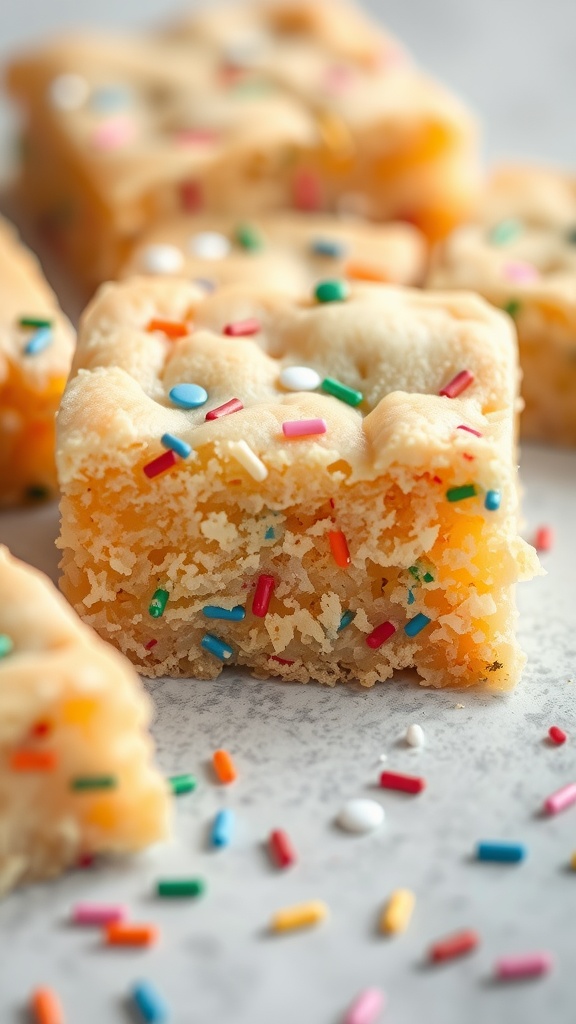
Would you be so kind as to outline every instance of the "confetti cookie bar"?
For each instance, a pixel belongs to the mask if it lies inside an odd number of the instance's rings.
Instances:
[[[35,258],[19,242],[11,227],[0,219],[0,506],[46,498],[55,492],[54,436],[55,416],[71,364],[74,341],[72,328],[58,307],[55,298],[42,276]]]
[[[492,176],[477,221],[456,231],[438,251],[429,278],[430,287],[474,289],[495,305],[506,310],[515,320],[518,333],[523,379],[522,392],[526,407],[521,422],[524,437],[564,444],[576,445],[576,181],[566,174],[548,169],[514,165],[501,167]]]
[[[261,284],[264,280],[268,287],[297,294],[307,292],[318,280],[330,275],[351,279],[404,284],[421,284],[425,273],[426,247],[422,235],[411,225],[399,222],[381,225],[320,215],[287,213],[243,221],[230,217],[178,217],[154,228],[141,239],[122,271],[121,276],[133,274],[173,274],[204,283],[207,289],[224,284]]]
[[[62,253],[88,285],[114,276],[136,238],[150,225],[183,212],[255,213],[283,208],[311,211],[346,209],[376,219],[411,219],[433,238],[444,235],[467,215],[477,188],[474,123],[464,106],[398,55],[398,47],[374,25],[367,29],[363,19],[331,0],[329,4],[255,4],[181,24],[174,30],[134,39],[87,37],[61,39],[12,63],[8,86],[22,108],[24,141],[20,191],[28,206],[54,233]],[[244,22],[266,34],[267,45],[250,61],[246,53],[232,55],[236,31],[245,39]]]
[[[61,489],[62,589],[80,615],[128,655],[145,675],[216,677],[227,663],[247,667],[256,675],[329,683],[356,679],[367,686],[390,677],[395,669],[414,666],[423,682],[435,686],[469,686],[486,682],[497,690],[513,687],[525,662],[515,639],[514,583],[537,572],[536,554],[517,535],[518,504],[514,444],[518,375],[515,338],[510,320],[475,296],[437,294],[381,285],[324,280],[309,299],[297,300],[262,288],[230,287],[203,298],[198,288],[180,280],[135,278],[103,287],[84,315],[76,359],[59,416],[58,464]]]
[[[103,853],[126,854],[165,837],[168,829],[169,799],[167,785],[151,763],[152,744],[145,731],[150,719],[150,706],[132,666],[81,623],[45,576],[11,557],[5,547],[0,547],[0,894],[18,884],[54,876],[88,856]]]

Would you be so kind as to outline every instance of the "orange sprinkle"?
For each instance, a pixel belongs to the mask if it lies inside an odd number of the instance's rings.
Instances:
[[[231,756],[226,750],[220,749],[213,754],[213,764],[214,770],[220,782],[224,784],[229,784],[235,781],[237,777],[237,773]]]
[[[156,926],[149,924],[134,924],[119,922],[114,922],[107,926],[105,930],[106,944],[114,946],[148,946],[153,944],[159,939],[159,931]]]
[[[189,329],[184,323],[180,322],[153,318],[149,322],[146,329],[148,332],[159,331],[163,332],[168,337],[173,340],[185,336],[190,333]]]
[[[329,540],[333,558],[338,566],[344,568],[348,566],[351,560],[348,546],[346,538],[342,531],[329,531]]]
[[[20,750],[14,752],[10,758],[10,767],[12,771],[21,772],[49,772],[54,771],[57,765],[57,754],[53,751],[44,751]]]
[[[36,1024],[64,1024],[64,1017],[60,1001],[58,997],[54,991],[48,988],[38,988],[33,993],[31,999],[31,1010]]]
[[[344,276],[352,280],[386,283],[390,280],[389,276],[381,269],[375,266],[357,261],[351,261],[345,264],[344,271]]]

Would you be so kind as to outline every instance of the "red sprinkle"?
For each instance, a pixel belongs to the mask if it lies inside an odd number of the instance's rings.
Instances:
[[[551,740],[557,745],[561,745],[566,742],[567,734],[563,730],[556,726],[553,726],[549,728],[548,734]]]
[[[252,604],[252,610],[253,614],[259,617],[265,617],[268,611],[270,602],[275,585],[275,578],[269,575],[264,574],[259,576]]]
[[[322,192],[320,178],[313,172],[306,169],[300,169],[295,176],[293,184],[293,193],[294,205],[298,210],[310,212],[320,209],[322,202]]]
[[[289,666],[295,664],[294,660],[286,659],[280,657],[275,655],[269,657],[269,659],[278,663],[282,665],[287,665]]]
[[[48,735],[52,730],[53,726],[51,722],[47,720],[40,720],[31,727],[31,735],[37,738],[42,738]]]
[[[171,448],[144,466],[143,470],[146,476],[151,479],[173,467],[180,460],[176,453]]]
[[[206,413],[205,420],[208,421],[217,419],[242,410],[244,407],[241,401],[237,398],[233,398],[226,403]]]
[[[259,332],[261,328],[260,322],[255,318],[247,318],[247,319],[226,324],[223,329],[223,333],[228,336],[234,337],[247,336],[253,335]]]
[[[297,855],[287,834],[282,830],[275,830],[271,833],[269,841],[270,851],[274,860],[280,868],[286,868],[295,863],[297,859]]]
[[[554,537],[552,528],[548,526],[542,526],[537,529],[534,541],[534,546],[538,552],[546,552],[552,549]]]
[[[149,651],[150,650],[158,643],[157,639],[152,638],[154,639],[149,640],[145,645],[145,650]]]
[[[417,794],[423,791],[426,785],[424,778],[409,776],[404,774],[388,771],[383,771],[380,777],[380,786],[384,788],[396,790],[412,794]]]
[[[337,565],[342,568],[346,568],[350,564],[351,560],[348,546],[346,538],[342,531],[329,531],[329,541],[333,558]]]
[[[371,649],[376,649],[383,645],[396,631],[396,627],[390,622],[386,621],[375,628],[371,633],[366,636],[366,643]]]
[[[463,424],[459,424],[456,429],[465,431],[470,433],[477,437],[481,437],[483,436],[480,432],[473,428]]]
[[[190,212],[196,212],[202,208],[202,195],[200,187],[197,182],[188,182],[181,185],[180,194],[182,206],[185,211]]]
[[[429,954],[430,960],[437,963],[452,959],[470,952],[476,948],[479,942],[479,937],[477,933],[471,930],[463,930],[437,942],[430,949]]]
[[[475,377],[469,370],[464,370],[459,373],[444,387],[440,390],[439,395],[451,398],[457,397],[467,388],[471,385]]]

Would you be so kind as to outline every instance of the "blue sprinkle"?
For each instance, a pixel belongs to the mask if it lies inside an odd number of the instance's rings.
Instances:
[[[348,609],[342,616],[340,622],[337,632],[341,632],[343,630],[352,622],[355,617],[356,613]]]
[[[234,826],[234,815],[232,811],[228,809],[223,809],[216,816],[212,827],[211,838],[213,846],[221,848],[230,845]]]
[[[117,110],[130,105],[132,100],[132,94],[130,89],[122,85],[108,85],[96,88],[93,92],[90,98],[90,106],[95,110],[99,112],[109,112]]]
[[[38,354],[47,348],[51,343],[53,339],[52,327],[42,327],[36,330],[25,346],[24,351],[25,355],[34,355]]]
[[[207,293],[212,293],[216,288],[216,282],[211,279],[199,277],[192,279],[192,283],[196,284],[200,287]]]
[[[408,605],[412,605],[415,601],[415,598],[413,593],[411,589],[409,589],[408,592]]]
[[[490,490],[486,493],[485,502],[485,508],[490,511],[495,511],[499,509],[501,502],[501,495],[500,491],[496,490]]]
[[[241,606],[236,606],[231,609],[227,609],[219,606],[208,605],[203,607],[203,613],[207,618],[216,619],[221,619],[231,621],[242,621],[245,617],[246,613],[244,608]]]
[[[206,634],[201,641],[201,647],[218,658],[224,661],[228,661],[233,655],[233,649],[227,644],[218,638],[210,634]]]
[[[273,527],[268,527],[265,534],[265,539],[267,540],[274,539],[275,537],[275,532]]]
[[[132,997],[139,1012],[146,1024],[163,1024],[168,1021],[168,1008],[163,998],[152,983],[148,981],[139,981],[132,987]]]
[[[489,841],[482,841],[477,844],[477,858],[481,861],[493,861],[505,863],[516,863],[522,861],[526,855],[526,848],[524,844],[511,842]]]
[[[185,459],[191,454],[192,450],[191,446],[183,440],[169,433],[164,433],[161,438],[161,444],[166,448],[175,451],[181,458]]]
[[[346,254],[347,246],[343,243],[334,239],[322,238],[316,238],[311,243],[312,252],[318,255],[326,256],[334,258],[341,258]]]
[[[180,383],[170,389],[169,396],[173,404],[185,409],[190,409],[197,408],[205,404],[208,399],[208,394],[206,390],[199,385],[191,383]]]
[[[404,630],[408,636],[413,637],[419,633],[430,623],[431,619],[422,613],[419,613],[405,625]]]

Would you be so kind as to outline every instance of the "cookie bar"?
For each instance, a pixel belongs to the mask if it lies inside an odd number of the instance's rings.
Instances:
[[[5,547],[0,547],[0,894],[21,883],[52,877],[92,854],[128,854],[166,836],[169,818],[168,786],[151,763],[152,744],[145,730],[150,720],[150,707],[133,667],[83,625],[44,575],[11,557]]]
[[[423,282],[427,253],[423,236],[411,225],[401,222],[378,225],[324,215],[283,213],[243,221],[236,217],[179,217],[153,228],[141,238],[121,272],[121,276],[136,274],[172,274],[203,283],[207,289],[224,284],[265,284],[271,288],[298,294],[308,291],[317,281],[330,275],[357,280],[415,285]]]
[[[564,173],[544,168],[510,164],[494,171],[476,221],[456,231],[437,252],[429,279],[429,287],[474,289],[496,306],[504,309],[514,318],[518,333],[523,378],[522,391],[525,407],[521,422],[523,437],[576,446],[576,179]]]
[[[463,105],[399,55],[399,47],[384,32],[335,0],[314,2],[251,3],[194,17],[172,29],[130,39],[92,36],[64,38],[16,60],[9,71],[8,84],[23,113],[23,158],[19,189],[28,206],[53,234],[61,252],[88,285],[115,276],[136,238],[151,225],[184,212],[251,214],[284,208],[315,212],[343,210],[376,219],[408,219],[437,239],[466,217],[477,190],[476,125]],[[266,39],[262,49],[245,47],[246,34]]]
[[[358,679],[365,687],[390,677],[395,669],[414,667],[423,683],[439,687],[487,684],[497,690],[513,687],[525,663],[515,637],[515,583],[537,572],[536,554],[518,537],[518,500],[514,446],[518,377],[515,339],[511,321],[475,295],[435,293],[334,279],[319,282],[310,298],[297,300],[261,287],[224,287],[207,297],[187,281],[165,278],[133,278],[103,287],[84,315],[76,358],[59,416],[57,458],[61,490],[62,589],[80,615],[127,655],[145,675],[217,677],[224,665],[247,666],[255,676],[328,683]]]
[[[43,499],[55,493],[54,434],[55,416],[71,364],[74,341],[72,328],[58,307],[55,298],[42,276],[36,260],[19,242],[11,227],[0,219],[0,506]]]

